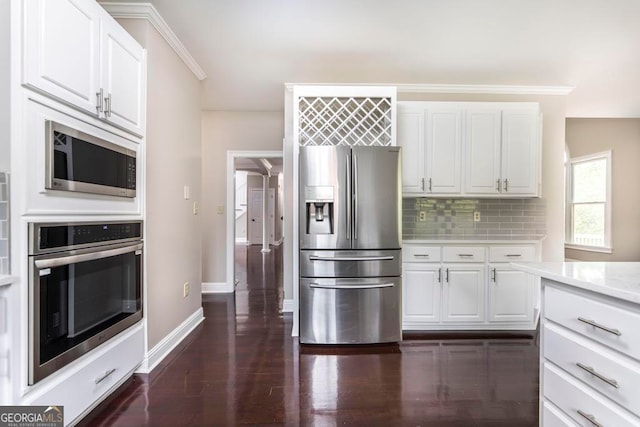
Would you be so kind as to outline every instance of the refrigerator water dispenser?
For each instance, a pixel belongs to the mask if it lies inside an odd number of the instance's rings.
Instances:
[[[334,188],[331,186],[306,186],[305,191],[306,219],[306,234],[333,234],[334,230],[334,217],[333,213],[334,209]]]

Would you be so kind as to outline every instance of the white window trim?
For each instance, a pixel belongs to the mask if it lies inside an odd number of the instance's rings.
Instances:
[[[612,151],[608,150],[601,152],[595,153],[568,159],[566,171],[566,217],[565,248],[594,252],[605,253],[613,253],[611,224],[612,187]],[[573,243],[573,219],[572,215],[573,185],[572,179],[573,175],[573,164],[596,160],[605,159],[607,164],[606,185],[605,219],[604,246],[592,246]]]

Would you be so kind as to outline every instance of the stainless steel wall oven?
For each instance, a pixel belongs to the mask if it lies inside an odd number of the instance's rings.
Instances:
[[[29,228],[29,359],[29,384],[34,384],[142,319],[143,247],[141,221],[125,222],[115,222],[51,223],[30,223]]]

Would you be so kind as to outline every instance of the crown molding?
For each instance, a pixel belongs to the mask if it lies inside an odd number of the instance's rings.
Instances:
[[[474,85],[452,84],[389,84],[344,84],[351,86],[393,86],[397,88],[398,93],[437,93],[460,94],[495,94],[518,95],[568,95],[576,88],[572,86],[536,86],[514,85]],[[294,86],[327,86],[331,85],[336,86],[340,85],[334,83],[330,84],[324,83],[319,84],[295,83],[285,83],[285,88],[292,92]]]
[[[116,2],[98,2],[112,17],[124,19],[145,19],[152,24],[187,66],[199,80],[204,80],[207,76],[201,67],[191,55],[155,8],[151,3],[117,3]]]

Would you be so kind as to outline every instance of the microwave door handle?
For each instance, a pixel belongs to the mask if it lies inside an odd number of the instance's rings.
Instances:
[[[140,243],[135,245],[130,245],[123,247],[112,249],[103,250],[80,254],[37,260],[34,261],[35,265],[38,269],[53,268],[82,262],[95,260],[142,250],[144,244]]]

